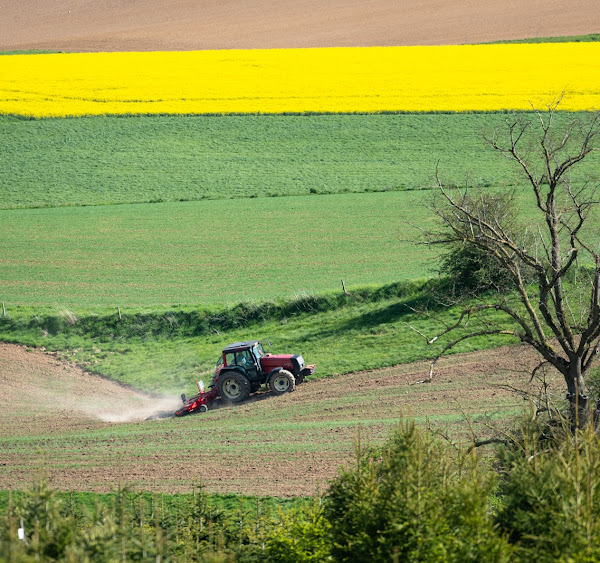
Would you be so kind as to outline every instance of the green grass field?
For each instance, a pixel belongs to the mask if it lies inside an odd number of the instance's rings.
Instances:
[[[514,185],[519,181],[513,166],[484,146],[483,132],[491,133],[504,125],[506,114],[406,114],[402,115],[225,116],[220,117],[148,117],[57,119],[33,121],[0,117],[0,208],[31,207],[213,199],[357,192],[409,190],[433,187],[437,164],[444,181],[462,186],[467,175],[473,185],[491,186]],[[581,169],[583,176],[594,167],[591,160]]]
[[[67,310],[80,314],[121,307],[123,311],[151,310],[160,307],[225,305],[317,294],[340,288],[342,278],[349,287],[373,284],[385,284],[433,276],[438,266],[434,258],[439,249],[416,243],[422,241],[421,228],[430,229],[436,225],[429,207],[431,191],[410,191],[362,194],[341,194],[305,197],[265,198],[111,206],[0,210],[0,237],[4,246],[0,264],[0,298],[10,314],[43,314],[39,307],[54,313]],[[522,204],[523,220],[528,224],[535,220],[532,205]],[[526,190],[519,197],[525,202]]]
[[[496,41],[492,43],[499,43],[503,44],[508,43],[553,43],[576,42],[595,42],[600,41],[600,33],[595,33],[593,34],[570,36],[537,37],[535,38],[508,40]]]
[[[384,283],[424,277],[431,273],[430,251],[411,242],[419,237],[416,227],[426,225],[429,220],[419,192],[383,193],[249,199],[113,206],[0,211],[0,238],[3,242],[0,298],[10,310],[16,306],[62,306],[75,309],[95,307],[145,307],[218,304],[286,297],[306,292],[312,294],[340,287],[342,277],[349,286]]]

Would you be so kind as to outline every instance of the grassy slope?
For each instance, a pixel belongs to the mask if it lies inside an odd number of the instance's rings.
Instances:
[[[484,185],[515,184],[516,178],[510,165],[483,147],[482,131],[491,132],[504,124],[504,114],[425,114],[421,115],[356,115],[90,118],[31,121],[0,117],[0,208],[190,200],[414,189],[433,186],[436,163],[448,182],[462,184],[468,172],[472,183]]]
[[[427,319],[412,310],[430,299],[431,285],[411,284],[393,284],[385,288],[353,288],[351,295],[336,294],[269,304],[254,308],[237,307],[229,311],[165,311],[144,315],[128,315],[120,322],[114,312],[110,317],[84,317],[72,325],[63,318],[52,317],[0,319],[0,339],[67,351],[63,357],[82,364],[91,371],[110,377],[143,390],[191,392],[198,376],[210,381],[213,367],[223,347],[231,342],[256,338],[271,341],[273,352],[302,353],[307,361],[318,365],[317,377],[406,363],[431,357],[444,342],[429,347],[409,326],[416,326],[424,333],[432,335],[442,328],[438,320]],[[480,338],[467,341],[456,348],[455,352],[485,348],[508,342],[507,338]],[[447,323],[456,318],[457,310],[440,313]]]

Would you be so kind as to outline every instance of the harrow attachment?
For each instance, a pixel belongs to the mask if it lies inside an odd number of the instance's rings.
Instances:
[[[202,413],[208,411],[208,405],[218,397],[218,390],[216,386],[209,391],[205,391],[203,382],[201,381],[197,382],[199,393],[188,399],[187,400],[185,394],[181,395],[183,406],[174,413],[176,417],[180,417],[195,413]]]

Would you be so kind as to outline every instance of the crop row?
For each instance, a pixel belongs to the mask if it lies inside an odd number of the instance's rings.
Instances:
[[[564,92],[566,96],[562,110],[587,110],[600,106],[600,45],[593,43],[558,43],[554,44],[470,45],[456,46],[337,48],[134,53],[96,53],[18,55],[0,58],[0,114],[37,117],[127,114],[201,114],[246,113],[488,111],[513,109],[528,110],[531,104],[544,105]]]

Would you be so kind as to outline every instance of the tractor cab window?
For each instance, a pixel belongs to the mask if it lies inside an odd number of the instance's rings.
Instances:
[[[256,358],[256,359],[260,359],[261,357],[265,355],[265,353],[260,343],[259,343],[254,346],[253,351]]]
[[[255,362],[250,350],[243,350],[238,352],[237,352],[236,356],[237,364],[238,365],[248,369],[254,367]]]
[[[232,352],[226,354],[226,361],[228,366],[237,365],[249,369],[255,367],[255,361],[250,350],[249,349],[245,350],[241,350],[234,353]]]

